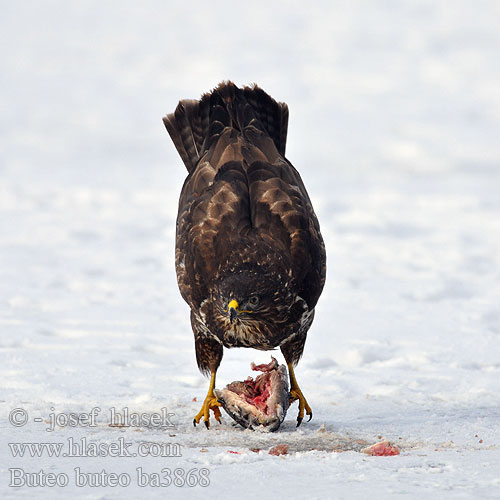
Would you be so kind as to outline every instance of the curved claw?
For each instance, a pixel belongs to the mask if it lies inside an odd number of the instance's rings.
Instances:
[[[301,425],[305,414],[309,416],[308,422],[312,419],[312,411],[301,391],[297,386],[290,391],[290,397],[291,403],[298,399],[299,403],[299,413],[297,419],[297,428]]]
[[[300,416],[300,413],[299,415],[297,418],[297,423],[296,427],[299,427],[301,424],[303,420],[303,417]],[[311,421],[313,414],[312,416],[312,411],[306,413],[309,417],[307,421],[307,422]],[[307,401],[306,404],[307,406]],[[300,408],[299,411],[300,412]]]
[[[203,405],[198,414],[194,417],[193,421],[194,427],[203,419],[205,426],[208,430],[210,427],[209,420],[210,414],[210,410],[213,411],[215,419],[221,424],[221,413],[219,409],[220,404],[214,396],[208,394],[204,401]]]

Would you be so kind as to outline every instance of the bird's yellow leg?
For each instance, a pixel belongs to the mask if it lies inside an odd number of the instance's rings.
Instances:
[[[207,429],[209,428],[209,413],[211,409],[214,413],[214,418],[221,424],[221,413],[219,409],[220,404],[217,400],[214,393],[216,373],[214,370],[211,374],[211,378],[208,393],[205,399],[201,409],[198,414],[194,417],[193,422],[194,427],[199,423],[202,417],[204,418],[204,422]]]
[[[294,372],[292,363],[287,363],[288,368],[289,372],[290,382],[290,404],[297,400],[299,401],[299,413],[297,419],[297,428],[301,423],[304,416],[304,411],[309,417],[309,422],[312,418],[312,411],[305,398],[301,390],[298,385]]]

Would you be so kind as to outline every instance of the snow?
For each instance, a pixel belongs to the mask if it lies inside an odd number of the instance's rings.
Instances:
[[[497,2],[414,1],[275,3],[255,1],[249,6],[227,2],[199,3],[62,1],[3,3],[0,30],[4,47],[0,59],[0,220],[0,413],[0,489],[2,498],[194,498],[205,492],[224,498],[286,497],[329,498],[498,498],[500,494],[500,444],[498,390],[500,367],[500,147],[500,39]],[[291,110],[287,156],[301,172],[319,218],[328,253],[328,279],[296,374],[315,416],[296,430],[296,403],[277,434],[261,434],[236,428],[225,414],[222,425],[191,426],[209,384],[197,370],[187,307],[178,293],[173,259],[176,206],[185,171],[160,120],[182,98],[195,98],[228,77],[240,85],[256,81],[276,99],[287,102]],[[15,457],[7,443],[64,443],[83,440],[110,446],[122,437],[134,452],[142,442],[181,446],[181,457],[49,457]],[[270,353],[226,349],[216,386],[248,376],[250,362],[270,362]],[[126,407],[140,415],[171,411],[173,427],[109,427],[109,411]],[[67,487],[9,487],[12,468],[68,474]],[[169,467],[180,482],[203,480],[200,470],[208,470],[210,486],[138,486],[137,467],[150,474]],[[84,472],[125,473],[131,480],[130,486],[79,487],[74,483],[77,466]],[[95,406],[101,408],[95,426],[51,426],[51,414],[89,414]],[[401,448],[399,457],[369,457],[359,450],[384,439]],[[25,426],[13,427],[7,418],[14,408],[24,408],[29,419]],[[278,444],[289,444],[288,455],[272,456],[267,451]]]

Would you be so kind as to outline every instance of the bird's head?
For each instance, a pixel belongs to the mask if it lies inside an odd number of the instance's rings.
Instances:
[[[257,265],[248,265],[242,268],[233,269],[229,272],[220,276],[216,288],[217,315],[227,323],[234,325],[264,322],[270,324],[278,324],[287,320],[289,311],[294,301],[291,273],[284,271],[274,271],[268,267]]]

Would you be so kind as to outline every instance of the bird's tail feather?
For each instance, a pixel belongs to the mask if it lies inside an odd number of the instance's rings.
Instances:
[[[288,118],[288,108],[286,104],[277,102],[256,85],[239,89],[230,81],[222,83],[211,92],[206,94],[199,100],[184,100],[180,101],[175,111],[162,119],[177,149],[189,172],[193,169],[213,142],[226,127],[231,127],[242,130],[249,126],[254,126],[269,134],[280,154],[285,155]]]

